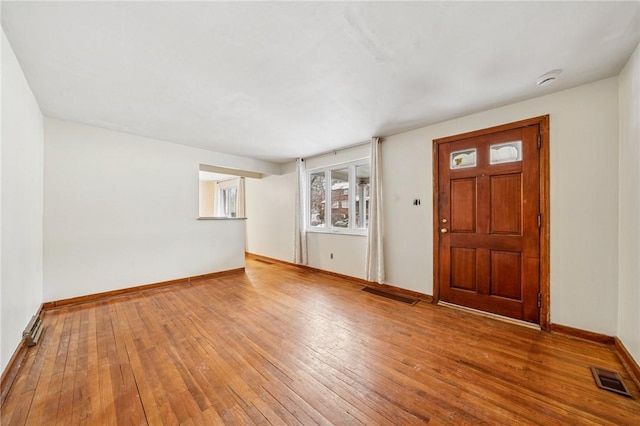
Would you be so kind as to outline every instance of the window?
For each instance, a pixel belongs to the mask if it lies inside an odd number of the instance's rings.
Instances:
[[[476,148],[466,150],[453,152],[451,154],[450,169],[457,169],[471,167],[476,167]]]
[[[514,162],[518,161],[522,161],[522,141],[513,141],[513,142],[491,145],[490,150],[490,164],[496,164]]]
[[[309,211],[311,212],[310,225],[314,227],[324,226],[325,220],[325,213],[324,208],[326,184],[325,183],[325,171],[321,172],[313,173],[309,174],[310,188],[309,194],[310,202],[310,207]]]
[[[244,177],[239,177],[231,175],[226,175],[204,171],[199,171],[200,184],[199,191],[199,218],[244,218],[245,214],[244,205]]]
[[[231,178],[231,179],[216,181],[215,198],[215,217],[223,217],[230,218],[243,217],[245,212],[241,211],[241,206],[244,202],[240,190],[243,178]]]
[[[370,166],[367,159],[359,161],[320,169],[308,170],[308,230],[322,232],[336,232],[364,234],[368,228],[369,212]]]
[[[349,224],[349,172],[349,168],[344,168],[346,169],[330,170],[331,180],[331,227],[348,228]]]
[[[263,174],[245,170],[232,169],[204,164],[200,164],[198,172],[199,182],[199,219],[220,218],[245,218],[246,211],[245,204],[245,182],[246,178],[261,179]]]
[[[220,195],[221,211],[224,217],[237,217],[237,187],[230,187],[226,188],[222,188],[220,191]]]
[[[356,215],[356,228],[368,229],[369,221],[369,205],[370,183],[370,168],[369,163],[365,165],[355,165],[356,185],[356,203],[355,207]]]

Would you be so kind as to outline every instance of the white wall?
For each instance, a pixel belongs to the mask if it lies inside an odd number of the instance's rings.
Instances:
[[[215,211],[214,204],[215,206],[214,198],[216,181],[199,181],[199,217],[213,217]]]
[[[1,333],[0,370],[4,370],[9,360],[21,341],[22,332],[32,316],[36,314],[42,300],[43,267],[42,260],[43,162],[43,119],[38,105],[24,77],[23,73],[5,36],[2,31],[2,82],[1,177],[1,241],[0,284],[1,304],[0,325]]]
[[[84,125],[45,118],[44,211],[44,300],[49,301],[237,268],[244,266],[244,221],[197,221],[199,198],[199,164],[209,164],[238,169],[271,173],[280,171],[280,167],[270,163],[207,151]]]
[[[429,127],[385,138],[381,145],[384,222],[385,278],[386,283],[422,293],[432,295],[433,284],[432,219],[432,182],[431,161],[433,127]],[[421,204],[417,206],[412,205],[413,199],[421,199]]]
[[[617,335],[635,359],[640,365],[640,171],[640,44],[619,76],[620,149],[619,168],[619,203],[619,291],[618,326]]]
[[[293,173],[288,167],[284,174],[268,176],[259,179],[245,178],[245,191],[247,226],[247,252],[265,256],[289,262],[293,262],[294,232],[294,207],[296,178],[294,165]]]
[[[0,371],[3,372],[9,358],[4,355],[3,350],[5,343],[3,339],[2,325],[3,321],[2,310],[2,295],[3,291],[2,278],[2,265],[3,261],[2,254],[2,243],[3,239],[2,234],[2,178],[2,126],[2,112],[3,94],[2,90],[3,82],[2,77],[4,74],[2,70],[4,62],[5,50],[6,45],[4,32],[0,29],[1,34],[0,45]],[[0,20],[2,16],[2,7],[0,4]],[[8,342],[7,347],[12,346]]]
[[[307,238],[309,266],[316,268],[362,279],[365,279],[365,267],[366,245],[367,240],[366,236],[358,235],[350,235],[326,233],[316,233],[308,232]],[[333,253],[333,259],[330,257]]]
[[[358,278],[365,279],[365,263],[367,240],[365,236],[312,232],[307,232],[308,256],[308,266]],[[306,170],[322,167],[326,167],[342,163],[359,160],[370,156],[370,145],[366,143],[361,145],[314,157],[305,158]]]
[[[432,173],[432,140],[443,137],[543,115],[550,114],[551,172],[551,322],[611,335],[616,335],[618,319],[618,78],[611,78],[580,87],[441,123],[385,138],[382,144],[382,158],[385,219],[386,283],[426,294],[433,294]],[[357,277],[363,277],[366,239],[359,237],[309,234],[309,265]],[[271,240],[260,248],[262,255],[292,260],[293,239]],[[277,181],[287,183],[273,188],[264,187],[259,197],[268,201],[272,189],[278,192],[293,191],[296,177],[280,176]],[[249,231],[249,240],[268,239],[254,234],[267,231],[268,226],[262,226]],[[414,206],[411,202],[416,198],[422,199],[421,206]],[[274,210],[265,217],[277,217],[279,210]],[[292,220],[286,227],[287,234],[293,225]],[[327,255],[332,252],[335,260],[331,262]]]
[[[432,262],[433,250],[431,189],[432,185],[432,140],[439,138],[550,113],[551,187],[551,322],[612,335],[616,333],[618,296],[617,245],[618,211],[617,191],[618,147],[617,78],[611,78],[558,93],[518,103],[386,138],[383,143],[382,157],[384,172],[387,280],[390,284],[432,295]],[[419,208],[411,204],[413,197],[425,200]]]
[[[246,178],[247,221],[247,248],[248,252],[286,261],[293,263],[295,194],[296,183],[295,162],[284,165],[280,176],[269,176],[259,180]],[[364,279],[364,261],[366,253],[366,237],[359,235],[349,235],[326,233],[308,232],[308,265],[312,267]],[[305,159],[305,165],[308,170],[356,160],[368,157],[370,148],[368,144],[363,145]]]
[[[305,164],[306,170],[311,170],[315,168],[326,167],[332,166],[338,164],[354,161],[370,157],[370,146],[367,142],[356,146],[321,155],[305,158]]]
[[[294,219],[296,178],[294,164],[292,173],[290,169],[280,176],[269,176],[262,179],[246,179],[247,227],[247,252],[286,261],[293,262],[294,242]],[[366,237],[358,235],[348,235],[308,232],[307,236],[308,256],[308,265],[312,267],[364,279],[364,261],[366,253]]]

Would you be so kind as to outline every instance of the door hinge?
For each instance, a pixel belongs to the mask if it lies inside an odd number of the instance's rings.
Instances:
[[[541,149],[542,145],[542,138],[541,133],[538,133],[537,136],[537,148],[540,149]]]
[[[540,308],[541,306],[542,301],[542,297],[541,293],[538,293],[537,296],[537,307]]]
[[[537,217],[537,224],[539,229],[541,229],[542,223],[542,213],[539,213]]]

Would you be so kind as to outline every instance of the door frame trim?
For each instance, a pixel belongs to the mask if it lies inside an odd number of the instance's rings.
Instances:
[[[455,135],[434,139],[432,148],[433,182],[433,303],[438,303],[440,299],[439,274],[439,213],[439,162],[438,149],[441,144],[467,138],[471,138],[488,134],[530,126],[538,125],[541,137],[541,143],[539,159],[540,181],[540,212],[542,216],[540,234],[540,288],[541,300],[539,325],[543,331],[550,331],[550,197],[550,157],[549,114],[532,118]]]

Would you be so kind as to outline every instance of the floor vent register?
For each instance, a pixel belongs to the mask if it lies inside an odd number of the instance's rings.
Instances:
[[[592,366],[590,368],[597,386],[602,389],[629,397],[632,397],[621,377],[617,372],[607,370],[597,367]]]

